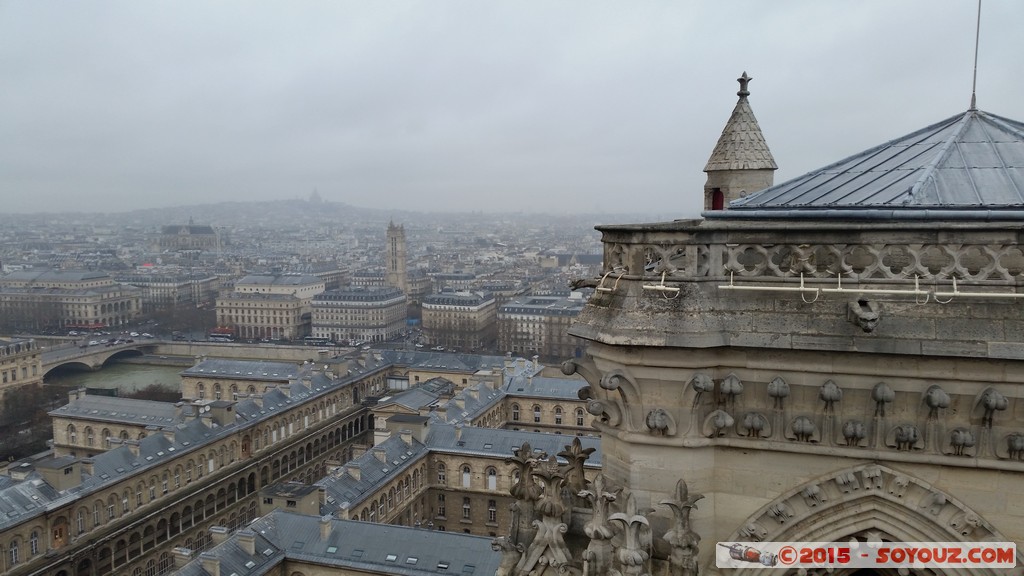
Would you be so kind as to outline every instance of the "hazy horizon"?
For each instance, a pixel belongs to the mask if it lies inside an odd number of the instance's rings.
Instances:
[[[0,4],[0,61],[6,84],[0,98],[0,191],[4,213],[120,213],[143,209],[225,202],[308,199],[315,189],[324,200],[370,209],[452,213],[549,212],[699,214],[704,176],[702,170],[736,101],[738,75],[752,75],[750,102],[779,167],[776,184],[966,111],[970,102],[977,2],[965,0],[937,4],[928,0],[837,2],[808,0],[701,2],[403,2],[307,1],[266,5],[233,1],[156,4],[119,0],[87,3],[29,2]],[[977,86],[978,108],[1004,117],[1024,119],[1018,61],[1024,47],[1014,26],[1024,19],[1024,3],[1006,1],[983,4]]]

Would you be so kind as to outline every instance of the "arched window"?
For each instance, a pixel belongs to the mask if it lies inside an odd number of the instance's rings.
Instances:
[[[520,419],[520,408],[518,404],[513,404],[512,407],[512,420],[515,421],[519,421]]]
[[[80,509],[77,514],[76,522],[78,534],[82,534],[86,531],[85,524],[85,509]]]
[[[471,501],[469,497],[463,497],[462,514],[462,518],[466,520],[471,519]]]
[[[443,494],[438,494],[437,509],[437,516],[442,517],[446,517],[446,507],[445,494],[441,493]]]
[[[446,485],[446,466],[442,463],[438,463],[437,467],[438,479],[438,483],[442,485]]]
[[[220,384],[215,382],[214,387],[214,399],[217,400],[221,400],[222,393],[222,389]]]
[[[108,449],[111,447],[110,442],[111,431],[107,428],[102,429],[102,436],[103,444],[104,448]]]
[[[200,400],[205,398],[205,385],[201,382],[197,384],[197,391],[198,399],[201,399]]]
[[[75,427],[73,424],[69,424],[67,428],[67,432],[68,438],[70,443],[77,443],[77,432]]]
[[[486,472],[487,478],[487,490],[496,490],[497,471],[494,467],[489,467]]]
[[[10,562],[11,566],[17,565],[20,561],[19,552],[19,545],[16,540],[11,542],[9,551],[10,555]]]
[[[496,500],[488,500],[488,523],[497,523],[497,509]]]
[[[87,426],[84,431],[85,431],[86,440],[85,438],[86,446],[90,447],[94,445],[94,433],[92,428]]]
[[[127,431],[126,430],[122,430],[119,434],[119,438],[123,441],[123,440],[127,440],[129,439],[129,435]]]
[[[535,404],[532,408],[533,414],[533,421],[538,424],[541,420],[541,407]]]
[[[32,531],[30,538],[30,556],[36,556],[39,552],[39,533],[36,531]]]
[[[554,411],[555,419],[555,425],[562,425],[563,421],[563,412],[561,407],[555,407]]]
[[[575,412],[576,420],[576,425],[581,427],[584,426],[584,412],[582,408],[577,408]]]
[[[471,469],[469,465],[464,465],[462,468],[462,487],[469,488],[471,483]]]

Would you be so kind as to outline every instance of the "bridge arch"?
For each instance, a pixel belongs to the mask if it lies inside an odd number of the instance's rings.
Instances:
[[[772,501],[750,517],[730,535],[729,540],[735,542],[863,542],[865,546],[870,541],[911,542],[1002,542],[1009,541],[980,515],[951,495],[910,474],[875,464],[868,464],[833,472],[806,483]],[[941,573],[950,576],[1004,576],[1007,571],[992,569],[947,569]],[[750,576],[778,576],[778,568],[759,567],[743,570]],[[858,576],[865,572],[855,569],[835,569],[829,576]],[[897,570],[873,569],[870,572],[884,576],[897,576]],[[1016,571],[1024,565],[1024,551],[1018,551]],[[928,570],[917,570],[915,574],[932,575]],[[796,576],[795,569],[783,575]]]

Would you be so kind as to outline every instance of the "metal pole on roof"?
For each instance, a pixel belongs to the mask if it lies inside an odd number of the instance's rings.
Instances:
[[[970,106],[970,110],[973,111],[977,110],[976,103],[976,89],[977,67],[979,47],[980,31],[981,0],[978,0],[978,7],[976,23],[976,40],[974,60],[974,66],[972,84],[972,93]]]

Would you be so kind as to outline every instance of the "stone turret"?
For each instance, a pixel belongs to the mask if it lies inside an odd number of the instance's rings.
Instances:
[[[745,73],[737,80],[740,84],[739,99],[704,169],[708,176],[704,189],[704,210],[722,210],[733,200],[743,197],[750,193],[772,186],[775,171],[778,167],[773,158],[748,101],[749,92],[748,85],[752,78]]]

